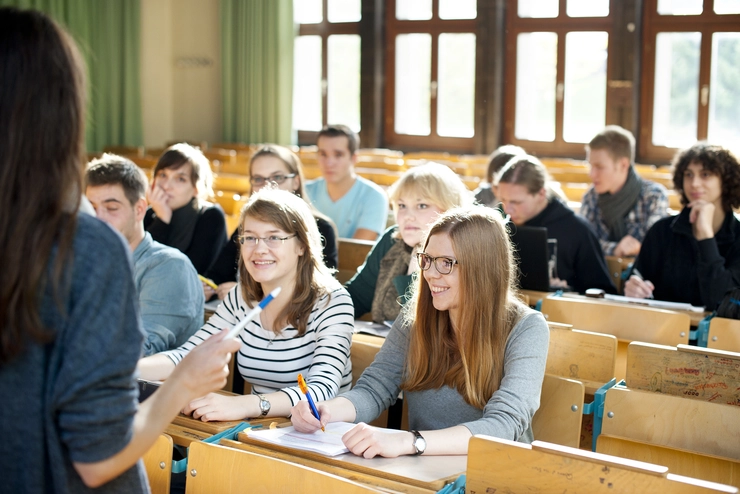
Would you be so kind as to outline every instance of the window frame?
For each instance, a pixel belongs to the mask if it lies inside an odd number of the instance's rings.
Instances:
[[[551,18],[518,18],[518,0],[507,2],[506,23],[506,48],[505,61],[506,71],[504,85],[503,142],[520,146],[532,154],[550,156],[569,156],[583,158],[585,153],[584,149],[585,143],[566,142],[563,138],[565,89],[565,38],[568,32],[606,32],[608,36],[606,79],[605,126],[613,120],[612,109],[615,96],[613,89],[624,85],[624,81],[614,81],[615,51],[615,0],[610,0],[609,15],[604,17],[569,17],[566,13],[566,0],[559,0],[558,16]],[[536,141],[515,138],[516,103],[517,49],[517,38],[520,33],[547,32],[556,33],[558,38],[557,49],[555,124],[555,138],[552,142]],[[563,97],[558,100],[556,87],[563,83]]]
[[[480,141],[478,110],[480,86],[477,81],[481,73],[480,64],[482,60],[478,23],[481,13],[479,8],[475,19],[455,19],[445,20],[439,18],[439,0],[432,0],[432,20],[396,20],[396,0],[388,0],[385,5],[385,76],[384,105],[383,145],[394,149],[415,150],[440,150],[458,152],[469,152],[476,148],[476,144]],[[430,97],[430,134],[425,136],[399,134],[395,132],[395,41],[397,34],[428,33],[432,37],[431,56],[431,77],[430,84],[438,82],[438,67],[439,35],[443,33],[468,33],[476,35],[476,62],[474,90],[474,134],[471,138],[439,136],[437,132],[437,95]]]
[[[702,104],[702,88],[706,86],[710,92],[712,34],[720,32],[740,32],[740,14],[714,14],[714,0],[703,0],[703,12],[698,15],[660,15],[657,11],[658,0],[645,0],[643,15],[644,23],[642,61],[641,96],[642,106],[640,113],[640,135],[638,149],[639,156],[644,160],[658,162],[670,162],[679,149],[652,144],[653,128],[653,105],[655,78],[655,51],[657,34],[663,32],[701,32],[699,68],[697,127],[696,141],[708,139],[709,95],[707,92],[707,104]]]

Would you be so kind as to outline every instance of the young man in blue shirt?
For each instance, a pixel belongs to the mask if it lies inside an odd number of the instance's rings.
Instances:
[[[388,199],[383,189],[374,183],[356,175],[354,168],[357,158],[357,150],[359,146],[359,139],[356,133],[344,125],[333,125],[322,128],[317,139],[319,165],[323,177],[306,184],[306,188],[310,201],[318,210],[332,219],[337,227],[339,237],[374,240],[385,230],[389,210]]]

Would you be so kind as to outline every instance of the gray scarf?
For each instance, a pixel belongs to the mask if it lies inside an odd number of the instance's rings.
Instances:
[[[627,233],[625,218],[638,200],[641,188],[642,182],[634,170],[633,166],[630,165],[626,182],[620,191],[614,194],[609,193],[599,194],[598,203],[603,221],[609,230],[609,240],[619,242]]]

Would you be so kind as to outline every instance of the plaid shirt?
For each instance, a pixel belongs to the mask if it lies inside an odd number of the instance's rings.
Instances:
[[[642,243],[649,228],[658,220],[668,215],[667,209],[669,206],[666,188],[662,185],[643,179],[640,194],[633,208],[626,217],[627,233]],[[580,213],[592,226],[599,240],[605,255],[613,255],[614,250],[619,242],[609,241],[609,230],[603,221],[598,203],[598,195],[592,186],[583,197]]]

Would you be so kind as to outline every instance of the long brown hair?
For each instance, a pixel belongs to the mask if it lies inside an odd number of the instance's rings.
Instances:
[[[0,365],[21,353],[28,340],[41,343],[51,341],[55,335],[44,327],[39,315],[40,298],[49,280],[55,300],[61,300],[63,270],[69,267],[81,192],[82,165],[84,161],[85,73],[83,60],[70,36],[46,16],[38,12],[3,7],[0,12],[0,169],[0,257]],[[55,249],[53,271],[47,271]]]
[[[308,319],[317,300],[340,286],[323,262],[320,235],[309,205],[299,197],[287,191],[266,187],[253,194],[241,211],[239,227],[239,236],[243,234],[244,219],[248,217],[271,224],[291,235],[296,235],[296,239],[304,248],[304,253],[298,260],[296,281],[291,301],[276,321],[275,332],[279,332],[280,324],[292,324],[298,331],[298,335],[303,336],[307,328]],[[247,271],[243,258],[239,255],[239,269],[240,283],[243,297],[249,306],[263,298],[265,294],[260,283],[256,282]]]
[[[439,311],[434,308],[429,286],[423,275],[418,275],[412,300],[403,311],[404,323],[411,325],[411,335],[402,389],[410,391],[437,389],[445,385],[455,388],[469,404],[482,409],[499,386],[503,376],[504,355],[507,338],[526,308],[513,293],[514,269],[512,250],[504,221],[496,210],[480,207],[450,209],[433,224],[423,244],[425,249],[431,235],[449,235],[458,264],[453,268],[459,270],[459,284],[458,299],[465,304],[458,321],[451,321],[449,311]]]

